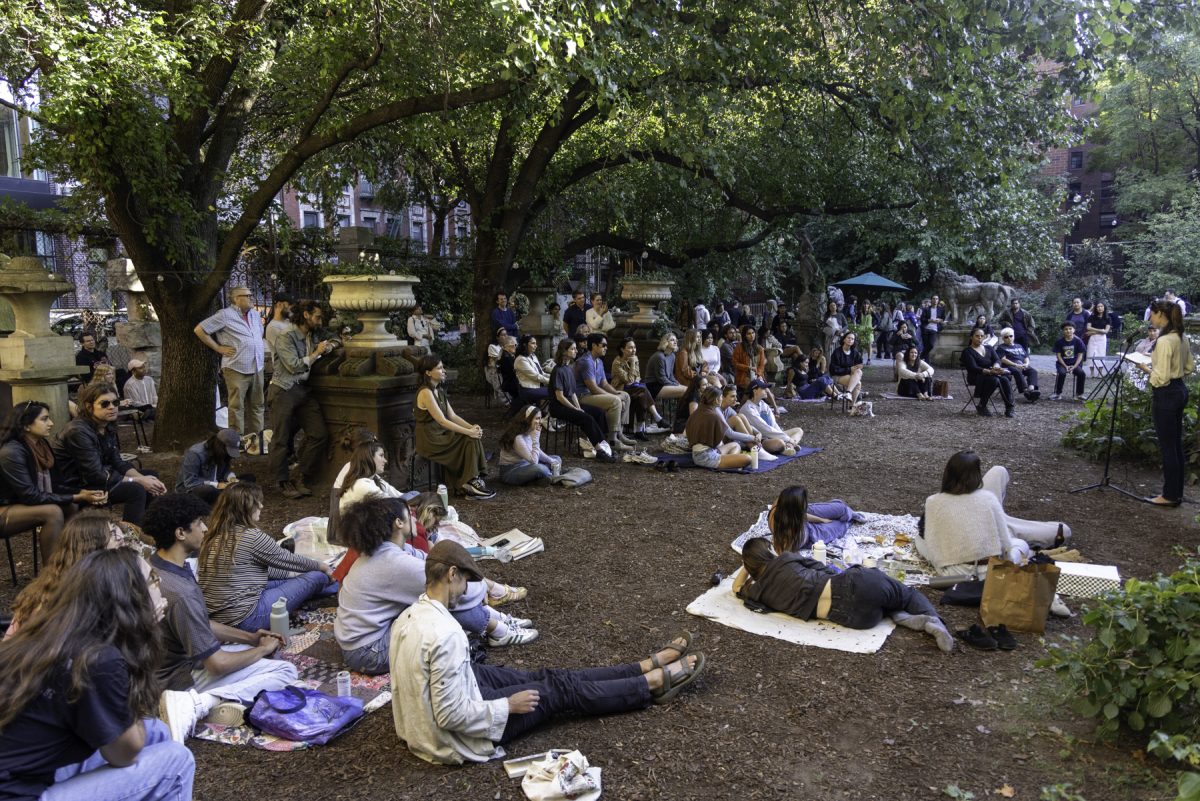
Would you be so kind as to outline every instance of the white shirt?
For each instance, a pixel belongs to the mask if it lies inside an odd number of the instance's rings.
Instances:
[[[403,494],[380,476],[358,478],[352,486],[339,497],[339,513],[344,512],[351,504],[374,497],[391,498],[399,498]]]
[[[694,307],[695,328],[700,329],[706,329],[711,319],[710,311],[703,304],[699,304]]]
[[[431,343],[434,325],[423,315],[419,317],[415,316],[410,316],[407,323],[407,332],[409,337],[415,345],[420,345],[429,346]]]
[[[745,416],[751,427],[765,437],[770,438],[782,437],[786,434],[779,428],[769,405],[763,400],[756,402],[748,399],[739,410],[741,414]]]
[[[124,386],[123,393],[126,400],[130,401],[132,406],[138,407],[145,406],[156,406],[158,398],[155,383],[151,377],[147,374],[140,379],[132,377],[127,380]]]
[[[509,713],[507,697],[484,702],[472,669],[467,638],[461,626],[441,603],[423,595],[398,617],[392,628],[389,656],[394,724],[397,734],[415,755],[432,763],[461,764],[466,761],[481,763],[504,754],[495,744],[503,735]]]
[[[543,369],[536,356],[523,355],[515,357],[514,370],[520,386],[529,389],[534,389],[547,386],[550,377]]]
[[[606,310],[604,314],[602,315],[592,307],[586,311],[585,315],[586,323],[592,332],[601,333],[606,333],[617,326],[610,310]]]

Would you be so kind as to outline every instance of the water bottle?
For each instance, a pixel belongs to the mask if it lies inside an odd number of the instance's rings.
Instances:
[[[337,695],[340,697],[351,697],[351,677],[349,671],[342,670],[336,675],[336,681]]]
[[[289,613],[287,607],[287,601],[286,597],[280,597],[277,601],[272,604],[270,616],[270,631],[275,634],[285,638],[289,636],[290,632]]]
[[[437,493],[441,501],[442,507],[449,510],[449,499],[447,486],[443,484],[439,484],[437,487]]]
[[[823,564],[827,564],[827,559],[826,546],[824,542],[819,540],[812,546],[812,558],[817,561]]]

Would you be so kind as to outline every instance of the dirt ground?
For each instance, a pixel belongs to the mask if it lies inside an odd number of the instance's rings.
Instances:
[[[542,638],[529,646],[489,652],[489,662],[524,667],[578,667],[640,659],[681,629],[692,630],[709,661],[705,675],[673,704],[606,719],[565,721],[541,730],[510,749],[513,756],[558,747],[578,748],[603,771],[604,797],[615,799],[931,799],[953,795],[952,785],[979,798],[1173,799],[1173,776],[1152,760],[1140,759],[1132,742],[1110,746],[1090,742],[1091,727],[1067,709],[1062,688],[1034,663],[1046,652],[1038,636],[1020,634],[1017,651],[987,653],[964,649],[944,656],[926,636],[898,628],[877,654],[866,656],[795,646],[688,616],[684,607],[707,588],[715,570],[728,574],[738,563],[728,544],[785,485],[805,483],[813,499],[842,498],[858,510],[918,514],[924,498],[939,489],[941,469],[954,450],[973,446],[987,465],[1006,464],[1012,473],[1007,509],[1020,517],[1066,520],[1076,532],[1074,543],[1091,562],[1117,564],[1125,577],[1145,577],[1177,567],[1174,546],[1196,547],[1195,507],[1172,510],[1149,509],[1113,492],[1067,493],[1098,478],[1102,469],[1057,444],[1076,403],[1019,404],[1016,420],[959,415],[961,400],[932,403],[877,399],[890,377],[890,368],[868,367],[867,386],[875,396],[875,419],[850,418],[816,405],[793,406],[785,422],[806,428],[805,442],[825,451],[756,477],[691,470],[669,475],[642,466],[587,464],[597,480],[581,489],[502,489],[494,501],[458,503],[461,516],[487,537],[515,526],[546,541],[546,553],[509,565],[485,562],[490,576],[529,587],[529,598],[510,610],[534,619]],[[196,797],[205,801],[254,797],[322,801],[342,798],[453,799],[522,799],[519,781],[507,779],[498,763],[452,768],[430,766],[411,755],[395,736],[387,708],[327,747],[284,755],[190,740],[197,759]],[[277,532],[288,520],[323,512],[324,499],[288,502],[269,489],[265,521]],[[484,425],[494,451],[500,413],[471,398],[454,397],[456,411]],[[1158,473],[1117,464],[1112,480],[1144,495],[1158,491]],[[1049,622],[1047,638],[1087,634],[1077,618]],[[941,606],[952,629],[973,623],[975,611]],[[172,478],[179,457],[154,454],[144,461]],[[14,594],[6,577],[0,577],[0,603],[7,605]],[[265,473],[265,459],[247,459],[246,471]],[[28,560],[24,542],[17,541],[18,558]]]

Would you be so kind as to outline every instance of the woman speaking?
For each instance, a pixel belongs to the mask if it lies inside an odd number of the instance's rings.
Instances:
[[[1182,504],[1184,481],[1183,415],[1189,393],[1182,378],[1196,370],[1188,342],[1185,337],[1182,311],[1175,302],[1159,300],[1151,304],[1150,324],[1160,331],[1151,355],[1151,365],[1138,364],[1140,368],[1149,374],[1149,382],[1152,388],[1152,417],[1163,460],[1164,483],[1160,496],[1146,499],[1149,504],[1174,508]]]

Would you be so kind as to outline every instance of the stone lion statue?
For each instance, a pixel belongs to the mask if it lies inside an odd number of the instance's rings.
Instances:
[[[983,282],[971,275],[960,275],[946,268],[941,268],[934,274],[933,289],[948,304],[950,319],[960,322],[969,321],[959,312],[968,313],[974,310],[987,315],[990,320],[998,311],[1007,307],[1015,292],[1015,288],[996,282]]]

